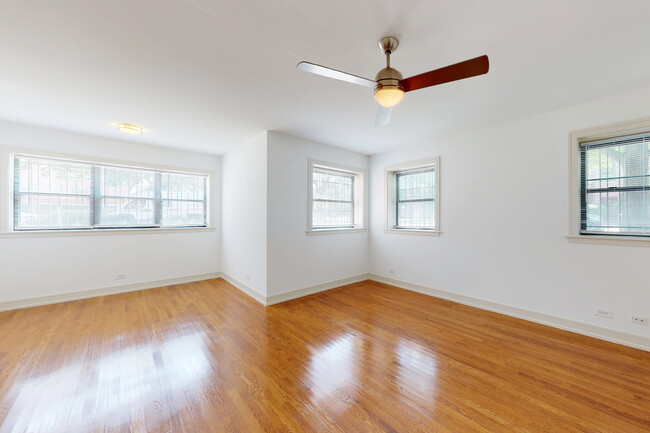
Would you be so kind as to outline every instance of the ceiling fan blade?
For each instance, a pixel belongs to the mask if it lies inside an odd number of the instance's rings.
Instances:
[[[378,107],[375,126],[384,126],[388,124],[389,124],[392,112],[392,107],[384,107],[380,105]]]
[[[375,81],[326,67],[303,61],[296,66],[297,69],[307,72],[331,78],[351,83],[373,88],[376,84]]]
[[[407,78],[401,81],[404,91],[407,92],[441,84],[484,74],[488,72],[489,68],[489,58],[485,55],[476,58],[431,71],[418,75]]]

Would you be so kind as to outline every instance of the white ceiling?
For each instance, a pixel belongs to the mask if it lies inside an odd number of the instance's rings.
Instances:
[[[0,119],[134,141],[219,154],[264,130],[274,130],[365,153],[372,154],[427,141],[446,134],[553,109],[650,84],[650,3],[646,0],[409,0],[339,0],[317,1],[291,0],[190,0],[18,1],[0,0]],[[372,78],[385,62],[375,43],[384,35],[395,35],[401,43],[391,62],[407,77],[486,53],[492,65],[488,75],[409,93],[394,111],[390,126],[374,127],[376,106],[370,89],[307,74],[294,68],[301,59]],[[144,125],[147,134],[134,137],[116,132],[117,121]]]

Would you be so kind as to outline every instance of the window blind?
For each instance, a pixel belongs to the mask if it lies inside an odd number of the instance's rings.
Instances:
[[[175,227],[205,227],[207,223],[207,176],[136,168],[113,165],[88,163],[39,157],[16,155],[14,159],[14,230],[47,230]]]
[[[650,133],[646,133],[595,141],[580,143],[581,211],[581,234],[602,234],[624,236],[650,236]]]
[[[313,171],[312,186],[312,225],[314,229],[323,228],[350,228],[354,227],[354,174],[325,168],[314,167]]]
[[[435,168],[429,166],[428,168],[399,172],[395,172],[396,198],[396,228],[411,229],[418,229],[431,230],[435,229]]]

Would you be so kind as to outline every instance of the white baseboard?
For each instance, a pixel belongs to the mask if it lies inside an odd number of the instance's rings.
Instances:
[[[472,297],[393,279],[375,274],[370,274],[367,279],[423,294],[460,303],[466,305],[510,316],[592,337],[611,342],[644,350],[650,351],[650,338],[640,336],[567,319],[488,301]]]
[[[369,274],[362,274],[356,276],[315,285],[304,288],[270,296],[266,300],[266,305],[272,305],[284,302],[306,296],[328,290],[347,285],[367,280],[369,278]]]
[[[156,288],[217,278],[221,277],[221,272],[215,272],[211,273],[198,274],[181,277],[165,279],[153,281],[101,288],[50,295],[41,296],[9,301],[0,302],[0,311],[12,310],[52,304],[96,297]]]
[[[231,276],[221,271],[221,278],[223,279],[247,295],[259,302],[263,305],[267,306],[266,300],[266,296],[261,294],[256,290],[242,282]]]
[[[268,306],[284,302],[335,288],[363,281],[368,279],[368,274],[363,274],[356,276],[311,286],[283,293],[270,296],[263,295],[256,290],[246,284],[227,274],[222,272],[221,277],[236,288],[265,306]]]

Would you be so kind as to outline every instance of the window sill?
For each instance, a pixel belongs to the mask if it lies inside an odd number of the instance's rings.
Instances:
[[[0,238],[45,237],[85,236],[125,235],[131,234],[168,233],[197,232],[210,232],[215,231],[215,227],[190,227],[186,228],[159,228],[137,229],[116,229],[86,230],[45,230],[4,232],[0,233]]]
[[[637,246],[650,247],[650,238],[638,237],[631,237],[591,235],[587,236],[583,235],[568,235],[566,237],[569,243],[596,244],[610,245],[633,246]]]
[[[383,230],[385,233],[400,234],[418,235],[437,236],[441,236],[442,232],[434,230],[428,230],[406,229],[389,229],[387,228]]]
[[[308,236],[317,235],[335,234],[348,233],[352,233],[367,232],[367,228],[341,228],[339,229],[329,229],[307,230],[306,233]]]

